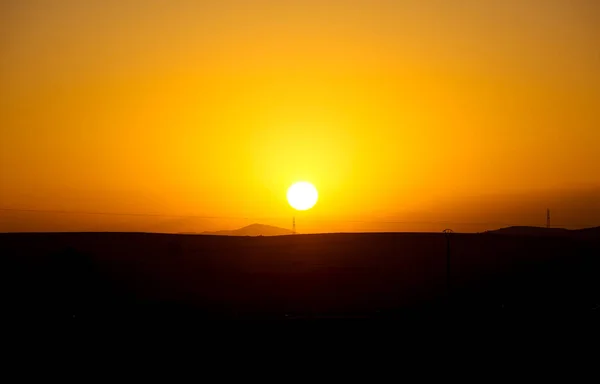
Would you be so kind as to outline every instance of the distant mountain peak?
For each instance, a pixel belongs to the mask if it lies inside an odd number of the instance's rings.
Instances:
[[[203,232],[202,234],[208,235],[231,236],[275,236],[288,235],[293,234],[293,231],[283,228],[267,225],[256,223],[254,223],[247,226],[238,229],[232,230],[224,230],[212,232]]]

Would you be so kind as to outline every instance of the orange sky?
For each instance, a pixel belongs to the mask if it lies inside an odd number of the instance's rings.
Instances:
[[[598,201],[588,197],[575,209],[572,202],[600,191],[600,1],[592,0],[410,0],[284,1],[71,0],[49,1],[12,0],[0,2],[0,208],[222,217],[218,219],[48,214],[0,211],[0,230],[118,230],[197,231],[230,228],[256,221],[290,227],[292,211],[284,199],[289,184],[300,179],[313,182],[321,193],[317,207],[298,216],[304,231],[377,230],[439,230],[431,221],[525,224],[545,224],[545,205],[552,205],[563,225],[600,224]],[[404,221],[413,223],[397,227],[363,221]],[[482,225],[463,229],[476,230],[496,225]]]

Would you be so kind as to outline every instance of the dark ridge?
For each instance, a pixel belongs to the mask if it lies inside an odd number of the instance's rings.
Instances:
[[[586,237],[592,238],[596,237],[600,238],[600,227],[571,230],[562,228],[551,228],[527,226],[513,226],[485,232],[491,234],[518,236],[529,236],[572,237]]]

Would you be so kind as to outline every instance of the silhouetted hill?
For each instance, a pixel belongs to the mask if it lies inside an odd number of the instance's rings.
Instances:
[[[519,236],[550,236],[554,237],[558,236],[569,237],[573,237],[600,238],[600,227],[572,230],[561,228],[548,228],[542,227],[520,226],[513,226],[490,231],[485,233],[504,235]]]
[[[489,231],[486,233],[508,235],[531,236],[554,236],[569,235],[570,231],[562,228],[547,228],[543,227],[523,226],[513,226],[509,227],[503,228],[496,230]]]
[[[208,235],[231,236],[274,236],[289,235],[294,233],[290,230],[283,228],[255,223],[239,229],[233,230],[224,230],[213,232],[203,232],[202,234]]]
[[[588,228],[582,229],[575,231],[579,237],[590,238],[600,240],[600,227],[595,227],[591,228]]]

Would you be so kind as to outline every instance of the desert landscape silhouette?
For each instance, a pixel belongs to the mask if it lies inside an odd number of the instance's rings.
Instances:
[[[362,319],[402,319],[449,313],[510,313],[578,313],[599,309],[600,281],[597,274],[600,267],[600,228],[574,231],[518,227],[478,234],[440,233],[375,233],[256,236],[180,235],[137,233],[38,233],[0,234],[0,251],[3,256],[4,307],[21,316],[99,318],[191,318],[209,321],[231,319],[273,320],[357,318]]]

